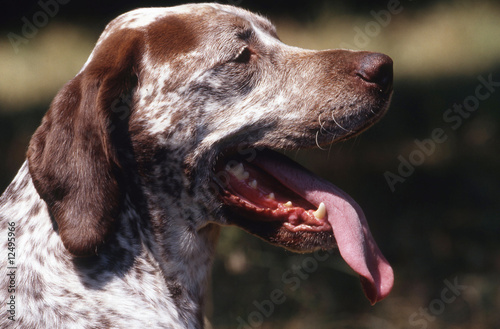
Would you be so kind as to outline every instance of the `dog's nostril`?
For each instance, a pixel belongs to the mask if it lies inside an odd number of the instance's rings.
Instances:
[[[383,92],[389,92],[392,90],[393,76],[393,63],[392,59],[388,56],[383,54],[377,53],[370,53],[359,60],[358,66],[356,70],[356,74],[361,77],[365,81],[377,84]]]

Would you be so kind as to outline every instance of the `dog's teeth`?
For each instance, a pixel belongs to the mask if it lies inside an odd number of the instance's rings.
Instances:
[[[275,200],[275,194],[273,193],[271,193],[266,197],[272,200]]]
[[[242,163],[238,163],[238,165],[236,165],[236,166],[232,168],[233,172],[235,175],[236,176],[242,175],[244,172],[244,167]]]
[[[291,208],[293,205],[291,201],[289,201],[285,203],[282,205],[288,208]]]
[[[326,208],[323,202],[321,202],[317,210],[313,213],[316,218],[319,219],[323,219],[326,215]]]
[[[254,189],[258,188],[257,187],[257,182],[256,180],[252,180],[249,184],[250,187]]]
[[[248,179],[249,175],[249,173],[243,169],[245,168],[244,167],[242,163],[238,163],[238,164],[232,167],[231,168],[228,164],[225,169],[232,174],[239,180],[243,180]]]

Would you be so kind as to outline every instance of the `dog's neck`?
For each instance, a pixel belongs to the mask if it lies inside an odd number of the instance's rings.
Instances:
[[[210,276],[210,271],[221,226],[207,222],[207,211],[200,205],[206,203],[194,199],[189,180],[185,173],[185,167],[182,154],[188,154],[189,143],[183,143],[177,148],[166,149],[152,147],[151,143],[145,142],[135,146],[135,157],[128,153],[122,155],[123,161],[138,161],[125,166],[133,172],[126,173],[122,190],[127,191],[124,199],[119,221],[120,225],[116,236],[119,241],[121,236],[142,246],[143,254],[134,256],[142,260],[147,259],[155,268],[155,272],[162,278],[166,303],[175,305],[177,312],[187,328],[202,328],[205,298]],[[130,232],[139,232],[137,237],[125,237]]]
[[[151,253],[158,265],[167,288],[167,293],[181,315],[188,323],[188,328],[196,322],[195,328],[202,328],[203,314],[207,289],[209,284],[210,272],[215,252],[216,245],[221,227],[210,223],[198,231],[186,217],[173,216],[161,209],[150,211],[152,224],[151,231],[154,239],[142,241],[154,241],[154,245],[150,246]]]
[[[130,196],[125,197],[125,208],[130,210],[122,213],[120,223],[126,223],[122,230],[122,235],[131,231],[129,225],[136,225],[139,236],[139,240],[149,257],[153,259],[157,270],[161,274],[166,288],[165,292],[170,302],[175,305],[180,317],[186,322],[186,327],[203,328],[203,312],[211,268],[220,231],[220,225],[209,223],[200,228],[196,226],[200,217],[204,215],[202,211],[196,207],[183,182],[179,182],[175,187],[170,190],[161,184],[162,179],[155,178],[155,184],[141,184],[142,195],[138,197],[139,201]]]

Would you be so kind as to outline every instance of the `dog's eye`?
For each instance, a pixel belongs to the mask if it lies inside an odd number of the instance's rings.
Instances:
[[[240,63],[248,63],[250,60],[252,56],[253,52],[249,47],[244,47],[236,57],[234,60],[235,62]]]

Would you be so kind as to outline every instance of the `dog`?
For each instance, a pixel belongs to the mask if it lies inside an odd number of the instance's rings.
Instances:
[[[0,320],[0,327],[38,328],[204,328],[203,312],[209,274],[221,226],[235,225],[271,243],[300,253],[338,248],[343,258],[360,276],[365,293],[373,304],[387,296],[393,284],[393,271],[375,243],[361,208],[344,192],[277,152],[324,146],[357,135],[379,120],[388,108],[392,94],[393,66],[391,58],[383,54],[342,50],[311,51],[282,44],[273,25],[263,17],[232,6],[216,4],[191,4],[174,7],[138,9],[121,15],[108,24],[83,68],[56,96],[30,142],[25,163],[0,199],[0,227],[8,257],[2,257],[1,295],[8,310]]]

